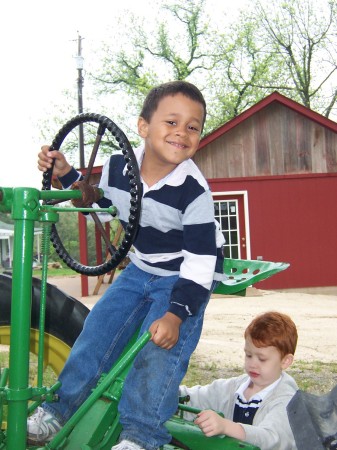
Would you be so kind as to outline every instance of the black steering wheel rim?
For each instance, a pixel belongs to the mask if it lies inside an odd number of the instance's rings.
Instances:
[[[106,129],[113,135],[122,151],[126,164],[126,171],[129,178],[130,190],[130,204],[128,222],[125,226],[124,231],[124,237],[120,245],[112,254],[110,259],[96,266],[88,266],[79,262],[70,255],[64,246],[59,235],[55,224],[52,224],[51,241],[59,257],[66,263],[68,267],[81,274],[91,276],[97,276],[105,274],[115,268],[125,258],[131,247],[135,239],[137,233],[140,215],[142,194],[142,187],[138,164],[132,148],[126,136],[123,132],[115,123],[105,116],[91,113],[86,113],[78,115],[71,119],[59,130],[52,143],[51,150],[60,150],[62,144],[67,135],[76,127],[87,122],[94,122],[98,124],[98,134],[103,135]],[[42,190],[51,190],[53,167],[43,174]]]

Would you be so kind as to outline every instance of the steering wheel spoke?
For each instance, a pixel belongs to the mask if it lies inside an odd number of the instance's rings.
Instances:
[[[95,212],[90,213],[93,220],[103,239],[110,254],[111,258],[101,264],[94,266],[84,265],[73,258],[69,253],[63,244],[59,235],[56,225],[52,226],[51,240],[57,253],[64,262],[71,268],[79,273],[93,276],[102,275],[114,269],[126,256],[131,247],[136,235],[139,221],[142,193],[142,188],[137,161],[132,148],[127,138],[117,125],[108,118],[97,114],[86,113],[78,115],[69,121],[63,126],[55,137],[51,146],[53,150],[60,150],[63,143],[67,136],[77,127],[88,122],[98,124],[96,136],[86,172],[82,180],[73,184],[73,188],[82,190],[82,200],[73,201],[74,205],[78,207],[85,205],[87,207],[97,200],[98,188],[89,184],[94,165],[103,137],[108,130],[122,151],[125,160],[127,173],[130,187],[129,191],[130,197],[129,214],[128,221],[125,225],[124,232],[124,237],[120,245],[116,247],[112,244],[98,216]],[[50,190],[52,185],[52,168],[43,174],[42,189]],[[56,204],[54,200],[47,203]]]

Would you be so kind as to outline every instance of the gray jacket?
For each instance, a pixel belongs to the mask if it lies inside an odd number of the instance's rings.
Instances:
[[[283,372],[280,382],[277,385],[265,398],[256,413],[253,421],[253,425],[242,424],[246,434],[245,442],[256,446],[263,450],[296,450],[295,440],[289,424],[286,408],[289,402],[298,389],[296,382],[291,376]],[[227,379],[219,379],[208,385],[204,386],[195,386],[188,388],[185,386],[180,386],[180,396],[190,395],[190,399],[189,406],[202,410],[211,409],[223,413],[225,417],[232,420],[235,406],[235,393],[239,386],[248,379],[248,375],[245,374],[238,377]],[[189,413],[185,413],[184,416],[187,420],[194,420],[196,415]]]

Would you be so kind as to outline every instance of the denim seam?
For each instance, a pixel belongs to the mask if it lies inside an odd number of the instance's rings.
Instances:
[[[69,414],[74,408],[74,404],[76,407],[76,409],[85,401],[88,396],[88,392],[91,392],[92,386],[96,386],[99,379],[103,372],[104,366],[108,360],[116,346],[121,336],[131,321],[131,319],[135,317],[137,312],[141,310],[145,303],[143,301],[137,306],[139,307],[134,309],[132,315],[130,315],[127,321],[123,325],[119,333],[115,337],[111,344],[107,350],[97,371],[93,377],[89,381],[86,386],[86,389],[83,389],[77,399],[73,401],[72,405],[66,409],[64,415],[66,420],[70,419],[69,418]]]
[[[159,419],[156,425],[156,430],[160,425],[161,427],[161,419],[159,414],[158,414],[163,402],[163,400],[170,384],[171,384],[178,367],[179,367],[182,358],[184,347],[185,349],[186,343],[190,338],[191,336],[199,325],[201,318],[200,316],[195,322],[193,327],[190,331],[188,335],[186,335],[185,339],[181,346],[181,348],[179,354],[179,358],[177,358],[175,363],[172,367],[172,371],[169,379],[166,385],[163,390],[163,395],[161,396],[161,400],[158,404],[158,406],[156,412]]]

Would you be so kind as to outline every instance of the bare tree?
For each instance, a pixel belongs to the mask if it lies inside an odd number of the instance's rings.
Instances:
[[[305,106],[316,110],[328,117],[336,105],[337,93],[336,82],[337,60],[336,42],[337,22],[336,16],[337,4],[335,0],[329,0],[325,3],[311,0],[302,1],[298,0],[288,0],[281,3],[274,0],[265,6],[259,1],[257,3],[256,12],[261,21],[262,28],[265,33],[265,39],[271,51],[283,60],[283,67],[288,79],[286,86],[282,83],[270,83],[270,86],[301,102]]]

